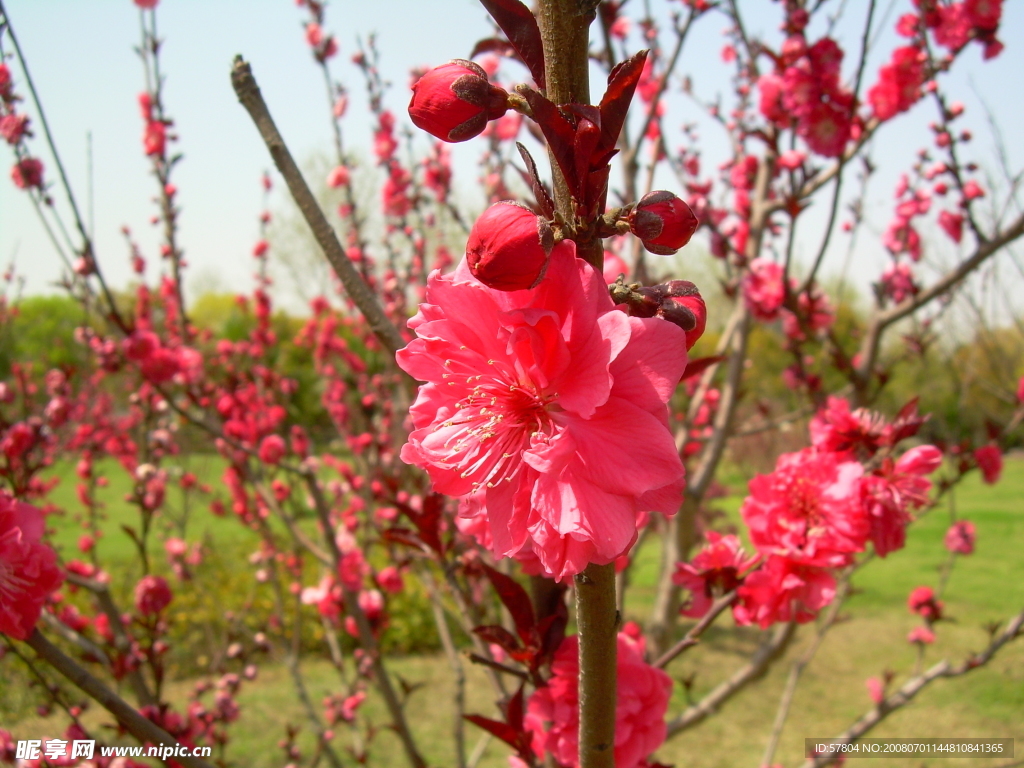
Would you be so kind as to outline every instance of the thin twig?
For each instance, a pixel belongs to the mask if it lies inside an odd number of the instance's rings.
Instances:
[[[700,635],[735,601],[738,592],[734,590],[719,598],[695,626],[674,646],[659,657],[652,665],[657,668],[663,668],[687,649],[698,644]]]
[[[387,350],[393,353],[407,344],[399,330],[386,315],[376,296],[354,267],[308,186],[278,130],[272,118],[248,63],[239,56],[235,61],[231,75],[232,84],[239,101],[247,110],[268,149],[277,168],[284,178],[293,198],[310,227],[314,236],[348,294],[364,316],[374,333]]]
[[[142,715],[112,691],[102,682],[80,666],[51,643],[36,629],[25,642],[54,669],[112,714],[124,728],[142,743],[162,744],[168,747],[177,747],[180,741]],[[188,768],[215,768],[212,764],[200,758],[182,755],[173,757],[175,761]]]

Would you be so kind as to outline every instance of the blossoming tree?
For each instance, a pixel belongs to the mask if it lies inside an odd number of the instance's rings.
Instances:
[[[327,80],[337,158],[326,182],[343,200],[333,225],[297,167],[245,60],[235,60],[231,82],[338,280],[338,296],[317,298],[294,343],[311,352],[326,422],[346,441],[343,453],[317,443],[290,413],[299,384],[282,371],[267,274],[269,213],[261,214],[255,290],[241,300],[251,320],[244,338],[219,338],[192,323],[183,295],[173,131],[159,73],[156,0],[139,0],[147,90],[138,98],[164,239],[159,281],[148,287],[146,259],[125,229],[138,286],[130,303],[115,298],[53,148],[59,186],[51,185],[33,145],[4,47],[0,49],[0,132],[16,153],[11,180],[35,201],[68,265],[67,288],[92,315],[77,336],[94,361],[89,370],[36,372],[20,365],[0,387],[0,631],[11,654],[46,685],[47,707],[65,711],[67,738],[94,737],[68,689],[49,681],[55,673],[97,702],[140,743],[227,746],[241,687],[256,684],[259,657],[273,651],[286,662],[313,735],[310,764],[370,763],[381,732],[362,704],[374,688],[409,765],[425,766],[406,684],[395,677],[384,649],[396,602],[415,580],[428,602],[455,681],[454,756],[460,768],[476,764],[483,750],[466,750],[466,721],[509,745],[512,765],[653,768],[664,739],[698,725],[781,658],[802,625],[817,621],[809,648],[793,662],[762,763],[772,765],[800,675],[836,621],[857,570],[904,547],[907,528],[972,470],[998,481],[1003,446],[1024,418],[1024,388],[984,439],[939,445],[920,440],[926,418],[913,400],[892,414],[877,409],[894,361],[884,336],[907,317],[933,322],[942,300],[1024,233],[1024,215],[985,220],[977,200],[1005,191],[984,188],[964,156],[970,136],[954,126],[964,108],[945,94],[941,77],[975,43],[989,59],[1001,53],[999,0],[918,1],[899,18],[897,31],[906,41],[872,79],[865,66],[877,20],[869,1],[854,76],[843,78],[844,49],[816,25],[828,4],[780,3],[781,46],[750,37],[737,3],[686,0],[666,28],[646,12],[638,20],[648,50],[628,49],[630,20],[622,3],[540,0],[535,12],[517,0],[481,0],[498,30],[462,58],[418,74],[407,109],[412,123],[438,140],[420,164],[403,159],[372,42],[356,54],[370,97],[385,227],[374,233],[352,187],[356,161],[342,143],[348,93],[329,68],[338,51],[320,2],[304,0],[306,41]],[[875,284],[875,305],[860,327],[845,336],[818,276],[837,223],[845,177],[883,127],[924,99],[939,108],[932,143],[899,183],[893,219],[882,240],[892,259]],[[200,684],[184,707],[165,691],[171,604],[204,570],[202,552],[167,497],[174,483],[186,508],[202,499],[214,515],[232,515],[257,538],[253,577],[274,603],[266,617],[232,619],[212,681]],[[706,105],[733,147],[719,179],[705,179],[688,127],[678,148],[663,105],[690,29],[722,15],[729,21],[723,59],[735,67],[734,106]],[[705,696],[669,717],[672,680],[664,670],[725,615],[764,632],[755,654]],[[735,532],[715,529],[709,505],[726,451],[745,435],[796,423],[809,439],[751,480],[739,511],[751,552]],[[933,682],[979,669],[1023,630],[1024,612],[994,627],[982,652],[869,685],[874,706],[839,738],[855,741]],[[137,524],[126,527],[140,571],[124,612],[95,545],[106,532],[97,491],[107,483],[104,457],[128,471]],[[778,323],[787,365],[783,377],[800,405],[790,413],[750,412],[746,370],[755,329]],[[59,459],[75,461],[83,559],[58,558],[45,536],[46,469]],[[718,267],[730,316],[705,356],[691,354],[709,326],[700,287],[663,266],[700,231]],[[954,519],[944,541],[950,560],[939,585],[914,589],[906,604],[922,621],[908,639],[921,651],[935,640],[952,563],[976,546],[973,522]],[[447,142],[484,141],[489,207],[469,226],[453,202]],[[621,620],[632,563],[642,540],[661,542],[661,573],[647,627]],[[303,617],[317,617],[337,678],[337,692],[315,707],[301,661]],[[926,246],[919,231],[937,196],[946,200],[936,222],[964,256],[928,284],[914,274]],[[186,427],[224,460],[221,488],[203,484],[180,464]],[[811,264],[798,265],[793,244],[813,199],[829,199],[824,238]],[[489,715],[466,713],[462,643],[486,673],[497,703]],[[454,266],[438,221],[463,226],[465,256]],[[526,122],[552,162],[546,174],[519,137]],[[281,745],[290,766],[307,760],[291,727]],[[608,70],[598,104],[591,103],[590,65]],[[12,52],[31,91],[27,67],[1,3]],[[678,180],[680,194],[649,188],[666,171]],[[500,56],[527,82],[502,86]],[[63,192],[75,228],[65,227],[53,195]],[[10,734],[0,729],[0,760],[10,758]],[[165,566],[154,562],[152,539],[161,537]]]

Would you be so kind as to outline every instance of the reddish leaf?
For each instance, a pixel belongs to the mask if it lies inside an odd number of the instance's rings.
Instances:
[[[431,493],[424,497],[421,510],[416,510],[406,503],[396,501],[395,505],[415,524],[421,542],[439,554],[443,554],[445,548],[440,537],[440,521],[443,509],[444,497],[439,494]]]
[[[543,214],[547,218],[552,218],[554,214],[554,203],[547,189],[540,178],[535,161],[522,143],[515,142],[520,154],[527,168],[529,182],[533,190],[534,195]]]
[[[512,653],[518,651],[521,647],[519,641],[509,632],[503,627],[496,625],[477,626],[472,631],[487,642],[496,644],[506,651]]]
[[[587,215],[592,216],[603,210],[607,191],[608,181],[611,169],[609,165],[605,164],[587,174],[583,196]]]
[[[406,528],[392,528],[383,530],[382,535],[384,540],[390,542],[406,546],[424,551],[428,548],[423,541],[412,531]]]
[[[559,601],[555,612],[548,615],[538,624],[538,632],[542,640],[541,652],[535,658],[535,664],[539,666],[544,660],[552,658],[560,646],[565,636],[565,632],[568,622],[568,613],[563,601]]]
[[[522,733],[524,729],[523,724],[523,717],[524,711],[523,706],[524,682],[520,687],[516,693],[509,702],[506,709],[506,719],[509,725],[518,732]]]
[[[479,715],[465,715],[464,718],[498,738],[518,750],[520,747],[519,740],[519,734],[516,730],[506,723],[499,722]]]
[[[535,627],[535,617],[530,599],[523,587],[510,577],[499,572],[483,563],[484,570],[506,608],[509,610],[521,640],[527,645],[531,644],[531,635]]]
[[[592,115],[583,114],[588,108],[579,108],[579,105],[569,105],[568,109],[577,115],[577,121],[573,146],[573,161],[575,178],[582,183],[586,178],[591,167],[591,160],[601,136],[600,121],[600,116],[596,109],[591,107]]]
[[[507,40],[495,37],[483,39],[477,42],[468,58],[473,59],[480,54],[485,53],[496,53],[502,56],[512,56],[518,59],[519,57],[514,48]]]
[[[616,66],[609,75],[608,86],[600,104],[601,120],[601,140],[598,149],[604,153],[614,148],[626,118],[634,93],[648,54],[648,50],[643,50]]]
[[[918,412],[918,398],[915,397],[902,407],[890,426],[885,437],[885,442],[890,445],[895,445],[901,441],[916,434],[929,417],[928,415],[921,416]]]
[[[534,119],[541,130],[568,184],[573,195],[579,197],[579,188],[574,183],[574,154],[575,128],[556,105],[538,92],[525,86],[521,86],[516,89],[526,100],[531,108]]]
[[[479,0],[504,33],[529,70],[539,88],[545,88],[545,68],[542,41],[538,23],[532,11],[519,0]]]
[[[700,374],[713,365],[725,360],[725,356],[711,356],[709,357],[698,358],[689,360],[686,368],[682,376],[681,381],[691,378]]]

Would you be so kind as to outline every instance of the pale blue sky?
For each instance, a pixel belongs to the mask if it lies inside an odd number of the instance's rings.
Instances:
[[[189,289],[197,290],[196,275],[217,274],[223,286],[241,290],[250,285],[251,255],[261,203],[260,175],[270,164],[266,151],[230,88],[228,73],[233,56],[240,52],[250,61],[282,133],[299,159],[331,147],[323,84],[303,38],[304,12],[290,0],[161,0],[158,12],[159,32],[166,39],[161,62],[167,77],[165,104],[182,139],[176,146],[186,157],[174,173],[182,207],[181,238],[190,267]],[[86,200],[86,133],[92,131],[97,251],[114,285],[128,280],[127,255],[119,231],[125,223],[135,231],[151,264],[156,261],[156,233],[149,225],[154,187],[140,143],[142,124],[135,99],[143,84],[142,67],[132,49],[139,39],[139,16],[130,0],[5,0],[81,204]],[[487,16],[476,0],[336,0],[328,5],[327,25],[342,45],[335,72],[354,95],[345,127],[349,146],[368,147],[369,133],[359,73],[349,62],[357,36],[377,31],[385,75],[395,83],[387,102],[403,120],[409,68],[467,55],[475,40],[489,33]],[[1024,114],[1015,86],[1024,67],[1024,46],[1015,46],[1024,27],[1024,3],[1007,2],[1001,36],[1008,48],[997,61],[981,64],[978,46],[972,46],[954,79],[969,111],[964,123],[983,137],[985,120],[969,87],[970,79],[996,111],[1016,168],[1024,163],[1020,137]],[[60,273],[60,264],[23,196],[6,178],[12,154],[4,147],[0,151],[0,266],[14,256],[30,292],[45,292]],[[910,165],[935,111],[929,103],[882,130],[874,143],[882,172],[872,188],[872,209],[884,227],[896,175]],[[693,73],[697,92],[707,99],[728,89],[728,71],[719,59],[725,18],[717,16],[703,20],[688,44],[680,71]],[[747,1],[749,30],[775,39],[780,4],[760,0]],[[455,160],[462,197],[472,200],[479,143],[456,146]],[[852,52],[867,3],[863,0],[847,0],[847,18],[836,34]],[[703,129],[706,173],[724,158],[725,144],[712,126]],[[700,117],[694,105],[680,95],[668,102],[671,125]],[[886,25],[879,50],[891,51],[895,20],[911,3],[901,0]],[[866,241],[860,261],[874,272],[884,256],[877,244]],[[980,141],[972,149],[982,164],[992,164],[991,147]],[[818,247],[813,224],[800,248],[808,254]],[[881,60],[871,60],[865,82],[873,83]],[[53,178],[52,164],[43,152],[49,178]],[[879,1],[879,16],[890,3]]]

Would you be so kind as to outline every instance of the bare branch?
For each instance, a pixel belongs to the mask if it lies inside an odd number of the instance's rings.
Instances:
[[[239,56],[235,61],[231,76],[233,87],[240,102],[249,113],[295,201],[311,229],[314,236],[348,294],[362,313],[379,340],[392,353],[405,346],[405,342],[399,330],[386,315],[376,296],[357,271],[347,256],[275,125],[248,63]]]
[[[176,747],[179,742],[167,732],[143,716],[96,678],[57,648],[36,629],[26,642],[42,658],[64,677],[110,712],[126,730],[141,742]],[[189,756],[175,756],[175,760],[187,768],[215,768],[212,764],[202,759]]]

